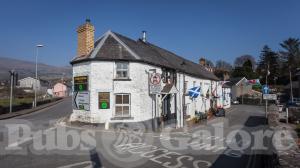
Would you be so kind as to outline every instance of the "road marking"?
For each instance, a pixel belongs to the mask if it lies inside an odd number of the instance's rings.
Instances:
[[[90,161],[83,161],[85,162],[80,162],[67,165],[58,167],[56,168],[70,168],[74,167],[81,166],[85,165],[86,166],[82,168],[93,168],[94,166],[94,162]],[[100,168],[105,168],[103,166]]]

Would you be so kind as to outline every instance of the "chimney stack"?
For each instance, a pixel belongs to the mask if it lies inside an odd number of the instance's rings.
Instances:
[[[206,67],[206,62],[205,58],[200,58],[199,60],[199,64],[205,67]]]
[[[146,31],[142,31],[142,41],[145,42],[146,42]]]
[[[82,25],[80,25],[77,29],[78,41],[77,52],[77,56],[79,57],[88,55],[94,48],[94,31],[95,31],[94,27],[91,23],[90,19],[86,19],[86,22]]]

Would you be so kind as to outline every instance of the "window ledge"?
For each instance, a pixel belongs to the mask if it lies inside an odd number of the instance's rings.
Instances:
[[[133,120],[135,118],[133,117],[115,117],[111,118],[111,120]]]
[[[113,79],[113,81],[131,81],[131,79],[129,78],[117,78]]]

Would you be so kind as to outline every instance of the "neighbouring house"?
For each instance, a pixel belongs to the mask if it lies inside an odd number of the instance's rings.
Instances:
[[[58,97],[64,97],[68,96],[68,89],[66,85],[62,83],[56,83],[53,87],[52,94],[53,92],[53,96]]]
[[[218,95],[220,89],[219,80],[214,74],[199,64],[195,63],[177,55],[172,52],[157,46],[147,41],[145,31],[141,39],[134,40],[117,33],[110,31],[106,32],[104,35],[94,42],[94,27],[88,19],[86,23],[78,27],[77,31],[78,35],[78,42],[77,55],[71,62],[73,69],[73,100],[74,107],[70,120],[93,123],[107,123],[111,124],[129,122],[140,122],[144,123],[148,126],[158,121],[174,121],[175,127],[182,127],[187,116],[194,117],[196,112],[205,112],[209,110],[213,104],[217,105],[221,103],[222,95]],[[192,98],[187,94],[189,89],[197,86],[201,86],[201,94],[196,98]],[[159,94],[150,94],[148,90],[153,90]]]
[[[18,80],[19,87],[24,89],[33,90],[40,90],[41,88],[41,84],[40,80],[38,80],[34,78],[30,77],[28,77]]]
[[[230,86],[225,83],[224,85],[223,83],[222,90],[223,94],[222,94],[223,96],[223,100],[222,98],[223,102],[223,108],[230,108],[231,106],[231,86]]]
[[[247,95],[248,93],[248,95],[252,93],[252,85],[246,84],[249,82],[247,82],[248,80],[244,77],[236,77],[238,78],[233,78],[229,79],[229,82],[225,84],[231,87],[231,99],[233,100],[237,100],[237,98],[243,95]]]
[[[29,77],[28,77],[18,80],[18,87],[23,89],[24,91],[28,92],[32,92],[36,89],[38,93],[45,94],[47,93],[47,89],[49,88],[49,82],[45,80],[40,80],[42,79],[36,80],[35,78]]]

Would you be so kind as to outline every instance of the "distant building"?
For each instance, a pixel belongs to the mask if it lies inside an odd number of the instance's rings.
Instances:
[[[236,78],[232,78],[228,80],[231,82],[226,83],[227,85],[231,87],[231,99],[233,100],[235,100],[239,97],[243,95],[250,94],[251,94],[252,90],[252,85],[248,85],[247,82],[248,80],[244,77],[240,77]]]
[[[20,89],[21,88],[33,90],[36,89],[36,90],[40,90],[41,88],[41,84],[40,80],[36,80],[36,79],[31,77],[28,77],[21,79],[18,81]]]
[[[68,89],[66,85],[62,83],[56,83],[53,88],[53,96],[58,97],[64,97],[68,96]]]
[[[223,94],[223,100],[222,98],[223,102],[223,108],[230,108],[231,106],[231,87],[229,85],[225,84],[222,86],[222,92],[223,92],[222,96]]]

